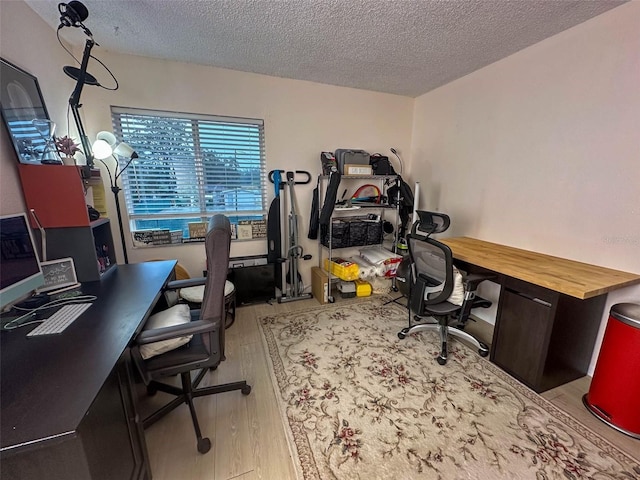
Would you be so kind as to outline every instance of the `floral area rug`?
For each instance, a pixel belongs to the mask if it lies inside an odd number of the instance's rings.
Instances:
[[[275,388],[299,476],[303,480],[320,479],[444,479],[640,479],[640,464],[512,378],[471,349],[455,340],[451,340],[448,364],[440,367],[435,360],[440,345],[437,333],[424,332],[399,340],[396,333],[407,324],[407,310],[394,304],[382,305],[384,298],[373,298],[368,301],[327,305],[309,310],[263,317],[259,320],[271,365]]]

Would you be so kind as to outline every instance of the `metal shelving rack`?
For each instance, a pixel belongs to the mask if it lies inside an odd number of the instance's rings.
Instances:
[[[366,212],[375,211],[380,211],[381,222],[384,218],[385,212],[393,211],[394,213],[392,224],[394,228],[392,249],[390,251],[394,253],[398,242],[398,231],[400,198],[400,190],[398,187],[398,197],[394,205],[388,204],[375,204],[359,205],[358,209],[334,210],[329,223],[328,239],[327,240],[328,246],[323,245],[322,240],[322,235],[319,233],[318,242],[319,246],[318,259],[318,266],[322,269],[324,269],[323,261],[325,257],[323,255],[324,250],[327,250],[327,258],[331,259],[333,254],[332,237],[333,239],[333,223],[334,219],[361,215]],[[341,175],[340,187],[344,187],[345,182],[362,181],[366,181],[377,186],[383,196],[387,196],[387,203],[388,199],[387,191],[390,186],[398,185],[400,178],[398,175]],[[324,202],[325,194],[329,179],[329,175],[320,175],[318,179],[319,207],[321,209]],[[328,279],[329,302],[333,303],[335,300],[332,294],[332,280],[335,276],[329,271],[327,271]],[[343,249],[354,248],[360,248],[357,246],[352,246],[348,247],[335,247]],[[384,240],[383,237],[379,245],[382,246]]]

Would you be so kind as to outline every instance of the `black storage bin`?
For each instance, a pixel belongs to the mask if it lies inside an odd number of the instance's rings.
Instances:
[[[348,218],[334,219],[332,223],[332,233],[331,244],[332,248],[341,248],[357,246],[374,245],[380,243],[382,239],[382,223],[378,221],[365,220],[359,217],[350,217]],[[328,248],[328,228],[323,228],[321,232],[321,243]]]
[[[373,245],[380,244],[382,241],[383,233],[382,222],[378,221],[373,222],[369,220],[368,224],[367,231],[366,245]]]
[[[349,246],[357,246],[366,245],[367,243],[368,222],[357,220],[353,220],[349,222]]]
[[[331,244],[332,248],[343,248],[349,246],[349,222],[348,222],[341,219],[332,221]],[[328,236],[328,227],[322,226],[321,231],[321,241],[324,246],[328,247],[329,245]]]

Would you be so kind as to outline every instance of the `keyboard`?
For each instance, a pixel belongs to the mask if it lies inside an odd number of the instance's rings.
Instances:
[[[76,304],[64,305],[50,317],[45,320],[37,327],[27,334],[28,337],[33,336],[61,334],[70,324],[92,305],[92,303],[78,303]]]

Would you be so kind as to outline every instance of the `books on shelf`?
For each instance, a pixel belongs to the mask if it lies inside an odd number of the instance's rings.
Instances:
[[[189,234],[189,238],[193,240],[198,239],[203,239],[206,235],[208,227],[208,222],[189,222],[188,225]]]
[[[148,230],[141,230],[132,232],[133,243],[134,247],[154,246],[161,245],[177,244],[182,243],[183,239],[181,230],[157,229],[152,229]]]

